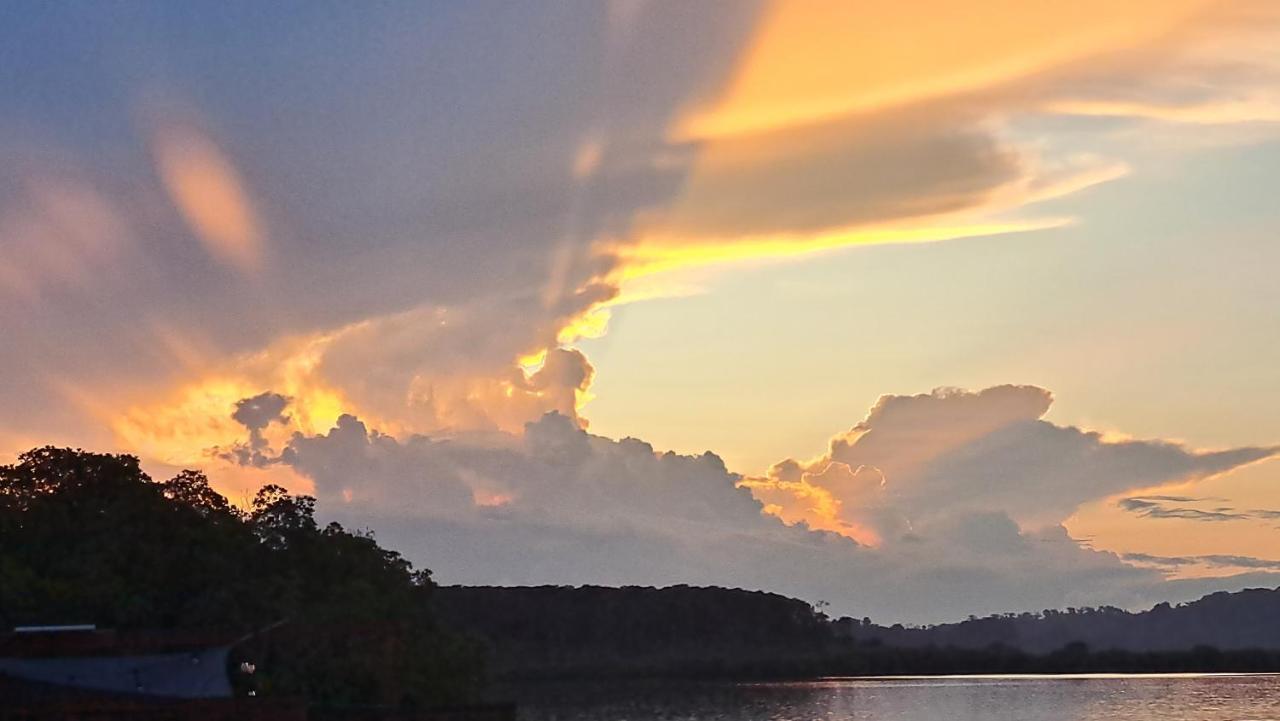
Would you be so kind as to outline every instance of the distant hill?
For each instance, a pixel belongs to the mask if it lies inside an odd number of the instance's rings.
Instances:
[[[999,615],[919,629],[865,625],[850,618],[834,622],[840,633],[863,641],[874,640],[887,645],[906,647],[936,646],[941,647],[981,648],[999,644],[1034,653],[1045,653],[1078,641],[1096,650],[1115,649],[1134,651],[1177,651],[1206,645],[1222,650],[1261,648],[1280,649],[1280,589],[1250,589],[1234,593],[1218,592],[1176,607],[1164,602],[1146,611],[1134,613],[1111,607]]]
[[[1131,671],[1280,671],[1280,590],[1253,589],[1236,593],[1217,593],[1181,606],[1160,605],[1137,614],[1115,608],[1075,609],[995,616],[924,628],[888,627],[850,618],[831,620],[805,602],[775,594],[709,587],[445,587],[438,588],[434,599],[440,619],[487,645],[492,669],[498,676],[531,677],[672,675],[795,676],[852,674]]]

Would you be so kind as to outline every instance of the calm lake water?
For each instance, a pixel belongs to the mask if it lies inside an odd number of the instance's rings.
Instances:
[[[882,679],[826,679],[818,681],[758,684],[701,683],[553,684],[511,690],[519,698],[522,721],[800,721],[815,720],[844,721],[1128,721],[1247,721],[1280,720],[1280,675],[1154,675],[1150,676],[994,677],[921,677]]]

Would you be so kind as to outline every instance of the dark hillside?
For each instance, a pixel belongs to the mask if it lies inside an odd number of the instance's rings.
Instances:
[[[1109,607],[994,616],[920,629],[889,628],[846,620],[837,623],[843,632],[863,641],[874,640],[887,645],[907,647],[927,646],[981,648],[997,643],[1035,653],[1045,653],[1077,641],[1097,650],[1118,649],[1133,651],[1175,651],[1208,645],[1225,651],[1255,648],[1280,649],[1280,589],[1251,589],[1233,593],[1219,592],[1179,606],[1162,603],[1147,611],[1135,613]]]
[[[662,588],[544,587],[441,587],[436,594],[439,615],[452,626],[474,635],[486,645],[496,674],[523,677],[662,675],[790,676],[864,674],[1280,670],[1280,591],[1256,589],[1232,594],[1218,593],[1176,608],[1165,603],[1136,614],[1113,608],[1064,610],[989,617],[926,628],[887,627],[847,618],[832,621],[804,602],[774,594],[727,589],[680,586]]]
[[[529,675],[554,676],[589,668],[596,673],[662,671],[714,672],[743,671],[820,656],[832,641],[830,625],[805,602],[775,594],[722,588],[678,586],[659,589],[644,587],[445,587],[437,589],[435,600],[442,621],[480,637],[491,649],[490,663],[496,673],[522,671]]]

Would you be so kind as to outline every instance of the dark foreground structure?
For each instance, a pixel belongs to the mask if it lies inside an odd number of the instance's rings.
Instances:
[[[506,721],[514,718],[514,707],[501,705],[436,707],[420,709],[372,706],[346,707],[311,706],[298,698],[265,698],[254,696],[251,663],[239,660],[238,646],[251,636],[187,632],[126,632],[103,631],[87,626],[19,629],[0,637],[0,721],[112,721],[122,719],[153,721]]]
[[[214,634],[185,632],[119,633],[87,627],[22,628],[0,638],[0,719],[226,719],[306,719],[305,706],[287,701],[267,701],[249,697],[247,689],[238,697],[228,670],[232,648],[242,639]]]

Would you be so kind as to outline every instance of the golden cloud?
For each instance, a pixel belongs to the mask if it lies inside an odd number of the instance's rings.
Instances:
[[[213,257],[244,272],[254,272],[261,268],[264,237],[262,229],[241,176],[225,153],[204,133],[188,125],[170,124],[162,126],[155,134],[153,148],[158,172],[171,199],[193,231]]]
[[[1141,0],[1119,3],[1108,0],[1083,0],[1067,3],[1050,0],[999,0],[977,4],[963,0],[932,0],[910,3],[851,3],[832,0],[799,3],[774,0],[728,89],[715,103],[687,118],[679,135],[699,139],[749,133],[990,88],[1088,57],[1141,46],[1170,34],[1215,4],[1210,0]]]

